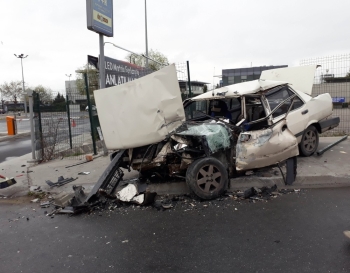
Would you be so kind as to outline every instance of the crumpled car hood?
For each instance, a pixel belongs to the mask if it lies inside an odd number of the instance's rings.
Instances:
[[[120,85],[94,91],[94,94],[101,128],[107,149],[122,149],[133,148],[151,144],[161,141],[168,135],[181,125],[185,120],[185,115],[182,103],[175,65],[171,65],[151,74],[130,82]]]

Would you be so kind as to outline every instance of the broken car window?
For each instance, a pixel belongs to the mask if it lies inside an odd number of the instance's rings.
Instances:
[[[207,113],[207,101],[203,100],[205,101],[193,101],[186,105],[185,109],[184,107],[186,120],[193,119],[198,120],[202,120],[202,118],[206,119],[206,116],[202,113]]]
[[[254,97],[246,96],[245,99],[246,115],[246,119],[244,123],[248,123],[252,121],[258,120],[262,118],[266,117],[266,115],[265,110],[260,97]],[[244,126],[245,130],[249,131],[252,130],[259,130],[268,126],[267,120],[266,119],[258,123],[252,124],[245,124]]]
[[[293,93],[287,86],[285,86],[277,90],[274,90],[276,89],[270,91],[265,95],[268,101],[271,111],[272,111],[282,102],[288,98],[294,95],[294,91]],[[272,114],[273,118],[286,114],[291,104],[291,100],[287,100]],[[294,104],[292,110],[296,109],[302,106],[303,102],[297,95],[294,100]]]

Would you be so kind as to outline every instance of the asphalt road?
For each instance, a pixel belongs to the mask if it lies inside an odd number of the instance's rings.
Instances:
[[[259,201],[252,203],[247,200],[239,202],[228,198],[222,201],[198,202],[189,200],[176,202],[174,208],[163,211],[152,208],[124,207],[111,211],[106,211],[69,217],[65,215],[57,215],[52,219],[43,214],[50,209],[40,209],[37,204],[17,204],[13,201],[0,200],[0,272],[68,272],[192,272],[350,272],[350,240],[343,235],[343,230],[350,229],[350,188],[336,188],[334,189],[312,189],[280,196],[267,202]]]
[[[0,164],[5,161],[9,160],[13,158],[18,157],[31,152],[31,140],[30,136],[24,136],[26,137],[14,139],[1,142],[0,143]]]
[[[45,139],[48,144],[52,143],[69,142],[69,130],[68,123],[67,119],[54,118],[54,119],[43,116],[43,123],[44,133],[47,137]],[[6,160],[26,154],[31,152],[31,147],[30,136],[18,139],[10,140],[11,141],[0,142],[0,163]],[[71,131],[72,139],[75,138],[74,142],[83,144],[87,140],[82,137],[80,138],[78,137],[91,132],[90,123],[89,118],[76,118],[71,123]],[[19,132],[30,131],[30,126],[29,119],[23,118],[24,119],[17,118],[17,131]],[[6,120],[0,120],[0,132],[7,132]],[[51,136],[57,136],[56,140]],[[55,132],[56,127],[57,125],[57,135]]]

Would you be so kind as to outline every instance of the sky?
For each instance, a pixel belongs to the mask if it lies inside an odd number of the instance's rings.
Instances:
[[[350,0],[323,1],[309,0],[247,0],[243,1],[223,0],[210,1],[206,0],[147,0],[148,48],[159,51],[169,58],[170,63],[184,63],[189,60],[191,79],[216,84],[220,79],[214,76],[221,75],[222,69],[269,65],[281,65],[298,66],[303,59],[350,53],[350,37],[348,30],[350,23]],[[56,92],[64,91],[66,82],[69,78],[74,80],[76,76],[75,70],[79,69],[86,63],[87,55],[99,56],[99,35],[87,29],[86,0],[18,0],[14,1],[0,0],[0,83],[22,80],[21,61],[13,55],[25,54],[29,56],[23,60],[24,80],[28,88],[42,85]],[[145,52],[145,0],[114,0],[114,37],[104,37],[104,42],[110,42],[135,52]],[[124,61],[127,53],[106,43],[104,48],[106,56]]]

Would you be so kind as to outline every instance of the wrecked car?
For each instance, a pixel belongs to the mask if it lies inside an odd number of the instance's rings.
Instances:
[[[254,130],[263,128],[276,123],[285,118],[289,129],[298,140],[300,154],[304,156],[309,156],[315,153],[318,147],[319,139],[319,134],[323,133],[338,126],[340,121],[339,117],[331,118],[333,105],[331,96],[327,93],[314,97],[311,96],[314,76],[317,65],[275,69],[263,71],[259,80],[241,83],[223,87],[187,100],[185,106],[187,119],[200,121],[201,120],[207,119],[207,115],[225,117],[235,124],[241,121],[246,130]],[[270,81],[280,81],[273,87],[262,87],[264,81],[267,83]],[[288,117],[286,115],[290,107]],[[193,110],[198,110],[194,113],[193,114]]]
[[[339,119],[324,120],[331,112],[328,93],[314,98],[293,89],[288,81],[263,79],[231,85],[205,93],[182,103],[175,66],[171,65],[144,77],[118,86],[94,91],[95,99],[99,112],[99,118],[105,142],[108,149],[118,150],[111,156],[111,163],[88,197],[88,199],[97,194],[99,188],[108,188],[111,192],[123,177],[121,168],[138,170],[142,178],[156,176],[161,178],[174,177],[185,179],[190,189],[201,199],[215,199],[227,189],[229,179],[236,176],[240,172],[276,164],[299,154],[298,144],[303,143],[299,151],[308,156],[312,151],[309,145],[318,143],[318,133],[336,126]],[[320,114],[315,111],[319,106],[325,110]],[[302,122],[302,116],[307,117]]]

